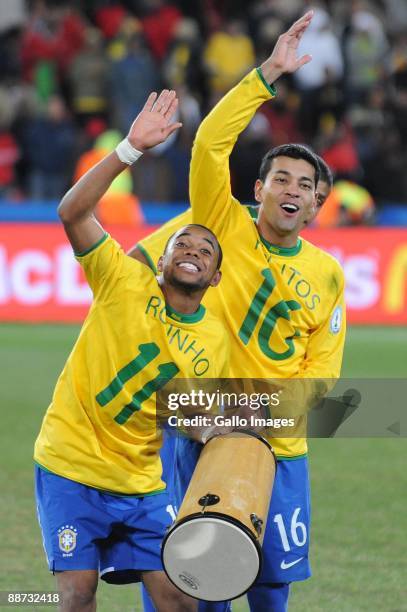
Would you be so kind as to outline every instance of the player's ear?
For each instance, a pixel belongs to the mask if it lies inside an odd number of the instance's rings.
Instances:
[[[157,269],[160,274],[163,270],[163,256],[160,256],[160,257],[157,263]]]
[[[255,183],[254,190],[254,192],[255,200],[260,203],[262,202],[262,192],[263,182],[259,179],[257,179]]]
[[[222,275],[221,271],[220,270],[216,270],[216,271],[210,282],[210,286],[216,287],[219,283],[221,279]]]

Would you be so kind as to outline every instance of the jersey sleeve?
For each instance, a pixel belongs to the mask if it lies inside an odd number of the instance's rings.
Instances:
[[[275,96],[276,91],[265,82],[260,69],[254,69],[217,104],[204,120],[197,132],[192,151],[190,171],[190,194],[193,222],[207,226],[221,239],[234,225],[235,220],[234,216],[239,214],[240,203],[232,196],[229,163],[229,157],[240,133],[245,129],[260,106]]]
[[[334,274],[337,284],[336,295],[327,310],[327,316],[320,325],[310,335],[305,357],[300,370],[296,377],[285,381],[278,381],[281,395],[281,399],[278,411],[279,416],[293,416],[297,417],[306,413],[317,405],[322,398],[334,387],[340,375],[346,331],[346,318],[344,294],[345,283],[343,271],[338,265]]]
[[[119,244],[106,233],[103,238],[90,249],[83,253],[76,253],[75,256],[84,271],[86,279],[92,291],[94,300],[103,300],[108,299],[112,292],[121,282],[125,282],[129,275],[135,276],[140,275],[140,281],[143,274],[143,269],[148,270],[144,265],[126,256]]]
[[[137,245],[138,249],[142,252],[146,259],[150,268],[151,268],[156,275],[157,272],[157,263],[159,258],[163,253],[168,239],[179,229],[185,225],[192,223],[192,213],[190,209],[172,219],[163,225],[156,231],[139,241]]]
[[[344,294],[345,286],[344,275],[342,270],[339,266],[335,274],[338,284],[338,288],[336,298],[329,311],[323,323],[311,333],[307,348],[306,357],[303,363],[301,373],[301,377],[312,378],[317,378],[336,379],[340,376],[343,354],[346,330],[346,311]]]

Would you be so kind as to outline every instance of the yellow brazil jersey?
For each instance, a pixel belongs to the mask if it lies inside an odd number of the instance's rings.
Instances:
[[[256,224],[256,210],[241,205],[231,194],[228,162],[230,153],[239,134],[247,125],[257,108],[274,94],[265,83],[260,72],[255,69],[218,103],[201,125],[197,133],[192,156],[190,176],[190,190],[192,209],[163,226],[154,234],[140,242],[141,250],[149,256],[150,262],[156,262],[169,235],[188,222],[200,223],[211,228],[219,238],[224,254],[222,282],[216,291],[209,289],[203,303],[223,321],[230,334],[231,346],[230,376],[238,378],[337,378],[340,373],[345,333],[344,306],[344,276],[339,263],[330,255],[300,237],[295,247],[283,248],[271,245],[260,237]],[[273,446],[278,456],[299,456],[307,451],[305,438],[272,439]]]
[[[223,377],[228,375],[229,349],[228,336],[222,324],[201,305],[195,314],[188,315],[177,313],[165,305],[164,297],[153,273],[148,267],[126,256],[116,242],[106,235],[93,249],[77,258],[83,268],[94,296],[94,301],[75,345],[59,378],[35,446],[34,458],[39,465],[57,474],[96,488],[124,494],[141,494],[152,493],[163,489],[159,451],[161,443],[160,429],[156,425],[156,392],[174,378]]]

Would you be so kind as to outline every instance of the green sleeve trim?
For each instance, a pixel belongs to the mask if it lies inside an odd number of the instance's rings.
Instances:
[[[306,458],[308,454],[307,453],[303,453],[303,454],[296,456],[292,456],[276,455],[277,462],[278,461],[292,461],[304,458]]]
[[[155,265],[151,257],[146,249],[139,243],[137,245],[137,249],[143,254],[147,261],[148,265],[155,275],[156,273],[157,275],[157,270]]]
[[[257,74],[264,85],[271,95],[274,97],[277,95],[277,91],[275,86],[274,84],[270,84],[265,80],[264,76],[260,67],[259,66],[256,70]]]
[[[95,250],[97,248],[109,237],[109,233],[105,233],[96,243],[86,250],[82,252],[74,252],[75,256],[78,257],[82,257],[87,255],[91,252]]]

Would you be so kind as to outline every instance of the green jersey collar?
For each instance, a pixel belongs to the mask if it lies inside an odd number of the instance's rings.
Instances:
[[[284,257],[292,257],[300,252],[302,247],[302,242],[301,238],[297,238],[297,244],[292,247],[281,247],[276,244],[273,244],[261,236],[259,230],[257,226],[257,219],[259,211],[259,206],[246,206],[247,210],[249,214],[253,220],[256,226],[257,232],[261,241],[269,252],[277,255],[281,255]]]
[[[269,242],[263,237],[259,234],[261,242],[264,244],[269,252],[274,254],[288,257],[297,255],[301,251],[302,245],[302,241],[299,237],[297,240],[297,244],[292,247],[283,247],[273,244]]]
[[[302,241],[299,237],[297,240],[297,244],[293,247],[283,247],[276,245],[274,245],[261,236],[258,231],[260,240],[266,247],[268,251],[277,255],[286,256],[288,257],[297,255],[301,251],[302,245]],[[252,219],[256,223],[258,216],[258,211],[259,207],[247,206],[248,211]]]
[[[256,221],[258,217],[258,214],[259,206],[248,206],[246,207],[252,219],[253,219]]]
[[[167,304],[166,305],[166,312],[169,317],[177,321],[184,323],[196,323],[202,320],[204,316],[206,311],[205,307],[201,304],[195,313],[189,314],[180,313],[176,311]]]

